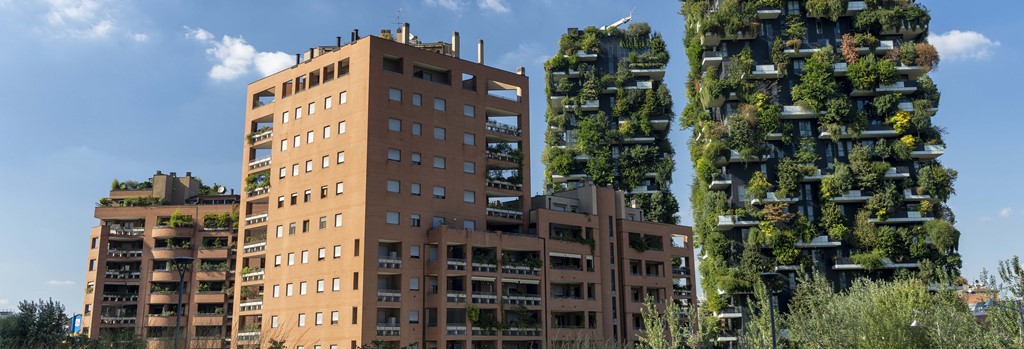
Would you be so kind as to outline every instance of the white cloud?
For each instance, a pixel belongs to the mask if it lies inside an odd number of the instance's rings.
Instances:
[[[992,217],[986,216],[981,218],[981,221],[987,222],[992,221]]]
[[[141,33],[135,33],[137,34],[132,34],[132,39],[137,42],[145,42],[149,40],[149,36],[147,34]]]
[[[114,26],[112,21],[108,20],[104,20],[99,22],[94,25],[86,32],[86,36],[93,38],[102,38],[106,37],[110,33]]]
[[[533,65],[543,64],[549,57],[549,55],[542,53],[539,45],[532,43],[519,43],[514,50],[501,54],[495,62],[494,66],[511,71],[513,71],[519,67],[525,67]]]
[[[272,52],[259,52],[251,45],[246,42],[242,36],[234,37],[224,35],[218,42],[213,34],[201,28],[194,29],[186,27],[186,37],[211,46],[205,52],[217,61],[208,74],[211,79],[224,81],[236,79],[249,73],[253,65],[263,77],[277,72],[292,65],[291,55],[280,51]]]
[[[44,16],[49,27],[42,29],[55,37],[64,37],[78,39],[104,39],[109,37],[118,27],[116,22],[109,13],[117,11],[117,6],[109,0],[45,0],[47,8]]]
[[[977,32],[971,31],[966,31],[952,30],[942,34],[929,34],[928,41],[935,46],[942,59],[954,61],[957,60],[977,60],[989,57],[993,54],[993,50],[1002,44],[998,41],[994,41]]]
[[[96,16],[96,12],[100,7],[100,3],[95,0],[46,0],[49,7],[49,11],[46,16],[48,21],[51,25],[64,25],[70,22],[79,22],[93,20]]]
[[[73,281],[67,280],[50,280],[46,282],[48,285],[59,286],[67,286],[72,285],[75,283]]]
[[[480,8],[493,11],[499,13],[505,13],[510,11],[509,7],[505,4],[503,0],[479,0],[478,4]]]
[[[999,216],[1002,217],[1008,217],[1012,215],[1012,208],[1007,207],[1002,209],[999,212]]]
[[[462,5],[461,1],[457,0],[424,0],[424,3],[429,6],[433,6],[440,7],[450,10],[455,11],[459,9]]]

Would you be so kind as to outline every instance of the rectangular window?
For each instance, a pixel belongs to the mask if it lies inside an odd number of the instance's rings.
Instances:
[[[315,113],[315,102],[312,102],[308,104],[308,115],[314,115]]]
[[[300,313],[298,316],[298,327],[304,327],[305,325],[305,315],[304,313]]]
[[[293,137],[293,148],[297,148],[300,147],[301,143],[301,136],[297,135]]]
[[[475,135],[471,133],[464,133],[464,137],[463,142],[466,145],[475,145]]]
[[[293,253],[288,253],[288,265],[291,266],[295,264],[295,254]]]
[[[335,216],[335,227],[342,227],[343,225],[343,214],[341,213],[337,213]]]
[[[304,197],[303,201],[304,203],[308,203],[310,201],[311,197],[311,190],[308,189],[304,191]]]
[[[271,319],[271,327],[273,328],[277,328],[279,324],[278,323],[278,316],[272,316]]]
[[[331,134],[331,126],[328,125],[323,128],[323,138],[326,139],[330,138]]]
[[[319,219],[319,229],[321,230],[326,229],[327,225],[327,217],[325,216],[321,216]],[[323,258],[322,253],[321,254],[321,258]],[[321,253],[322,252],[323,249],[321,249]]]
[[[341,245],[336,245],[334,246],[334,250],[333,257],[336,258],[340,258],[341,256]]]
[[[323,314],[322,312],[319,312],[315,313],[315,325],[318,326],[322,325],[323,321]],[[315,346],[318,347],[319,347],[319,345]]]
[[[343,151],[341,151],[337,153],[337,163],[341,164],[344,163],[345,159],[345,152]]]
[[[389,224],[395,225],[399,224],[400,216],[398,212],[391,211],[387,211],[389,212],[386,212],[386,223]]]
[[[445,169],[446,167],[446,162],[444,157],[439,157],[435,156],[433,160],[433,167],[439,169]]]
[[[303,281],[299,283],[299,295],[306,295],[307,291],[307,283]]]
[[[96,269],[97,264],[97,260],[90,260],[89,263],[89,271],[95,271]]]
[[[324,248],[319,248],[318,251],[318,260],[324,260],[326,257],[326,249]]]
[[[338,324],[339,320],[339,312],[337,311],[332,311],[331,314],[331,324],[334,325]],[[331,349],[337,349],[336,345],[331,345]]]
[[[443,99],[439,98],[435,98],[434,101],[434,110],[441,111],[445,111],[446,109],[446,101]]]
[[[400,132],[401,130],[401,121],[398,119],[393,118],[389,118],[388,123],[388,130],[391,131]]]
[[[301,107],[297,107],[295,110],[295,120],[298,120],[302,118],[302,109]]]
[[[313,169],[313,164],[312,160],[307,160],[305,164],[305,172],[311,172]]]
[[[314,142],[315,136],[313,135],[315,135],[314,131],[308,131],[307,134],[307,144],[311,144]]]
[[[410,290],[414,291],[418,291],[420,289],[420,285],[419,278],[417,277],[411,277],[410,280],[409,284]]]
[[[353,290],[358,290],[359,288],[359,272],[354,272],[353,275]]]
[[[286,284],[285,296],[288,297],[293,296],[294,285],[291,283],[287,283],[289,284]]]
[[[421,106],[422,104],[422,95],[418,93],[413,93],[412,96],[412,104],[415,106]]]
[[[284,111],[282,114],[282,119],[285,124],[289,122],[290,120],[290,115],[288,111]]]
[[[277,267],[281,265],[282,260],[282,256],[280,255],[275,255],[274,262],[274,266]]]
[[[322,280],[317,280],[316,292],[319,293],[323,293],[324,291],[325,283],[324,285],[324,280],[320,279]]]
[[[409,323],[412,324],[418,324],[419,322],[419,311],[417,310],[410,310],[409,313]]]
[[[463,223],[463,229],[470,230],[475,230],[475,221],[473,220],[464,220]]]
[[[299,172],[299,165],[297,164],[293,164],[292,169],[292,176],[298,176]]]
[[[332,281],[332,291],[340,291],[340,282],[341,284],[340,278],[333,278]]]
[[[412,123],[411,130],[412,135],[416,136],[420,136],[422,132],[422,125],[419,123]]]
[[[434,187],[433,188],[433,197],[436,199],[445,199],[445,187],[436,186]]]
[[[475,203],[475,192],[473,191],[464,191],[464,202],[467,203]]]
[[[410,157],[411,161],[414,165],[421,165],[422,161],[422,157],[420,153],[413,152]]]
[[[410,245],[410,251],[409,256],[412,258],[420,258],[420,246],[416,245],[412,245],[411,247]]]
[[[411,195],[416,196],[420,196],[421,194],[421,187],[419,183],[411,183],[410,187],[410,191]]]
[[[390,88],[389,91],[389,99],[390,101],[394,101],[401,102],[402,100],[402,91],[399,89],[394,88]]]
[[[296,232],[296,223],[290,223],[289,226],[289,235],[294,235]],[[293,196],[294,198],[294,195]]]
[[[339,104],[346,104],[347,102],[347,91],[341,91],[339,95]]]
[[[436,127],[434,129],[433,135],[434,133],[434,139],[439,140],[445,140],[446,138],[446,128]]]
[[[464,162],[464,171],[465,173],[474,174],[475,172],[475,164],[476,163],[468,161]]]
[[[337,183],[336,184],[336,195],[342,194],[344,190],[344,184],[343,182],[339,182]]]
[[[401,154],[400,150],[396,149],[388,149],[387,155],[387,159],[393,161],[401,161]]]
[[[352,307],[352,312],[351,321],[353,325],[359,324],[358,323],[358,307]],[[355,344],[355,341],[352,341],[353,345]]]
[[[464,105],[464,115],[470,117],[475,117],[475,107],[472,105],[467,105]]]
[[[280,151],[287,151],[288,147],[288,141],[286,140],[282,140],[281,143]]]
[[[279,178],[285,178],[287,174],[287,168],[285,167],[281,167],[279,170]]]
[[[324,103],[324,109],[331,109],[332,107],[332,98],[333,97],[329,96],[325,98]]]
[[[303,264],[307,264],[309,255],[308,250],[304,250],[302,251],[301,252],[301,263]]]
[[[387,192],[395,193],[399,193],[400,191],[400,181],[394,180],[387,180]]]
[[[412,227],[419,227],[421,219],[419,214],[411,214],[410,217],[410,223]]]
[[[346,132],[346,121],[340,121],[338,125],[338,133],[341,134],[345,134]]]
[[[283,227],[282,225],[278,225],[276,229],[277,238],[279,238],[283,237]]]
[[[273,288],[273,298],[278,298],[280,295],[280,285],[274,285]]]
[[[330,163],[330,159],[329,155],[322,157],[322,168],[328,168]]]

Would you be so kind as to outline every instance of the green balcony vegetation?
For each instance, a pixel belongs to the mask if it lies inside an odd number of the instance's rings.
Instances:
[[[847,11],[847,0],[807,0],[805,5],[809,16],[823,18],[827,18],[834,22],[838,21],[839,17]]]
[[[147,190],[152,189],[152,182],[150,181],[139,182],[131,180],[121,181],[114,179],[111,186],[111,190]]]
[[[896,28],[903,25],[926,28],[931,18],[928,10],[919,4],[905,0],[869,0],[865,1],[869,9],[859,12],[855,17],[853,23],[856,30],[862,32],[878,33],[884,30],[889,29]]]
[[[169,218],[166,222],[162,222],[158,225],[166,225],[173,228],[184,227],[194,227],[194,221],[192,215],[187,215],[181,214],[180,210],[176,209]]]
[[[238,218],[237,215],[237,209],[231,213],[223,213],[219,214],[213,213],[208,213],[203,216],[203,228],[214,230],[221,229],[228,229],[236,226]]]
[[[253,192],[259,189],[269,188],[270,184],[270,173],[269,169],[267,170],[251,173],[245,178],[245,186],[244,190],[247,192]]]
[[[256,136],[258,136],[273,130],[273,126],[262,126],[255,131],[250,133],[246,135],[247,142],[251,145],[254,144]]]

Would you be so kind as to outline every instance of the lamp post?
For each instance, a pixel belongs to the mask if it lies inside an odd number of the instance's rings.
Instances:
[[[771,326],[772,344],[772,349],[777,349],[777,340],[775,320],[774,313],[775,304],[773,296],[774,294],[774,290],[768,287],[768,280],[773,279],[780,276],[780,274],[773,272],[766,272],[758,274],[765,283],[766,288],[768,288],[769,303],[770,317]]]
[[[175,327],[174,340],[174,347],[175,349],[179,348],[180,327],[180,323],[182,311],[182,303],[184,288],[184,279],[185,275],[189,270],[195,258],[181,256],[183,257],[174,257],[173,262],[179,275],[178,301],[177,306]]]
[[[1022,301],[1019,299],[1014,301],[1018,314],[1020,318],[1020,323],[1021,335],[1022,343],[1024,343],[1024,305],[1022,305]],[[986,308],[994,306],[1009,308],[1009,306],[1003,304],[1003,302],[997,303],[992,300],[993,299],[989,299],[984,303]]]

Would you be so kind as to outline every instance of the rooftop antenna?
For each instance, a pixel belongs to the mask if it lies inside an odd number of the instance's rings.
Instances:
[[[611,28],[616,28],[621,25],[628,23],[632,18],[635,13],[636,9],[635,6],[630,12],[629,16],[628,16],[617,21],[607,26],[603,26],[598,29],[603,30],[605,30]]]
[[[392,23],[398,26],[400,26],[404,23],[400,20],[404,12],[404,9],[400,7],[400,8],[397,9],[395,17],[395,21],[393,22]]]

